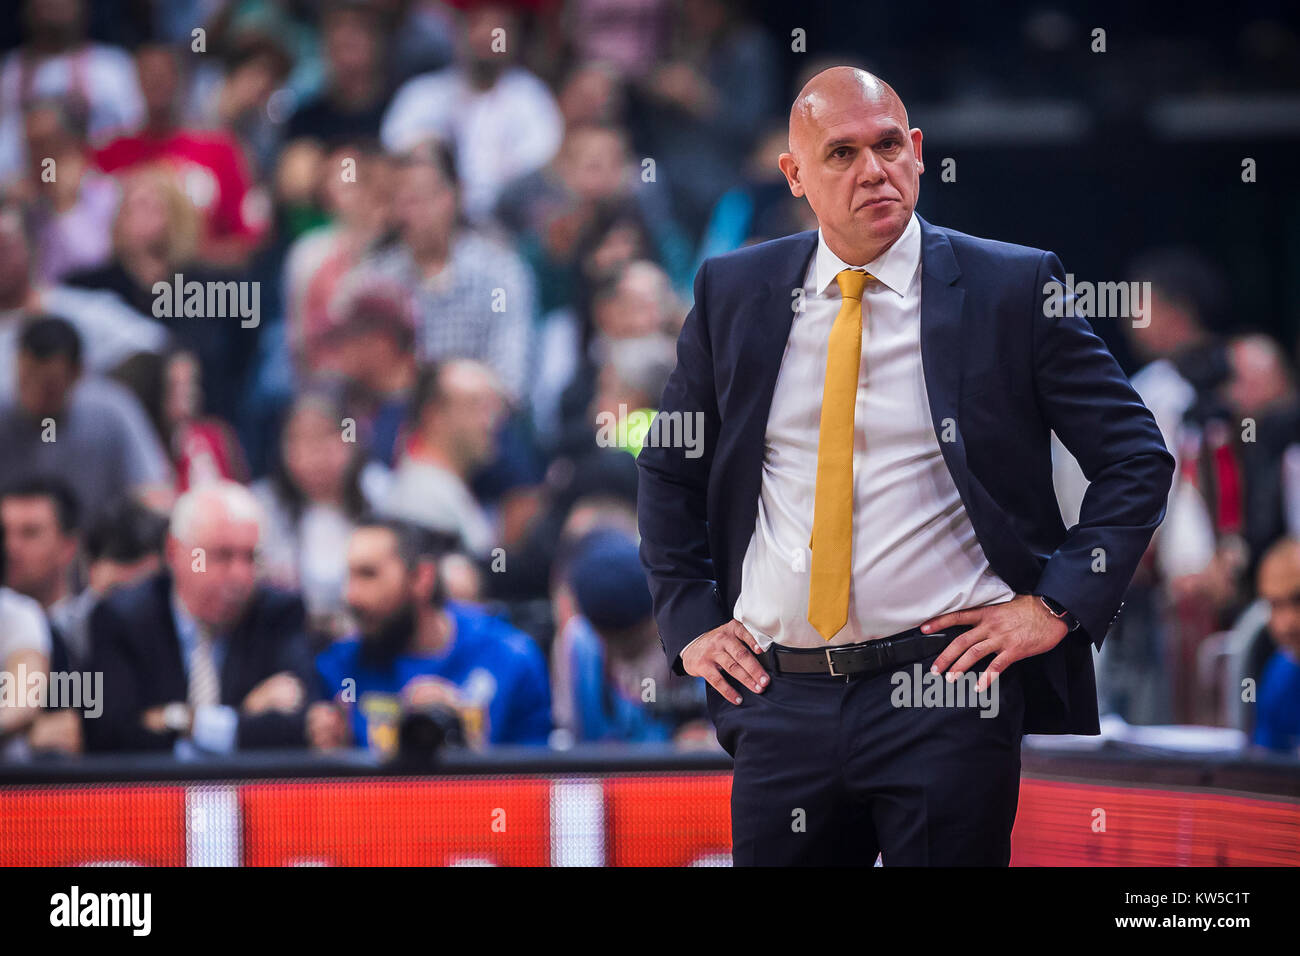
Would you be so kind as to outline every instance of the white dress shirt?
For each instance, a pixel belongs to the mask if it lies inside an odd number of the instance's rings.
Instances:
[[[829,644],[848,644],[892,635],[946,612],[1010,600],[1016,593],[990,569],[945,463],[931,419],[920,349],[921,284],[921,232],[914,215],[898,241],[864,268],[880,281],[868,282],[863,297],[862,355],[855,412],[853,553],[848,622]],[[755,527],[744,558],[741,592],[732,613],[763,646],[827,647],[807,619],[810,553],[821,406],[829,335],[842,301],[835,275],[850,267],[832,252],[819,232],[817,249],[804,281],[804,311],[796,312],[777,379],[766,428],[762,480]]]

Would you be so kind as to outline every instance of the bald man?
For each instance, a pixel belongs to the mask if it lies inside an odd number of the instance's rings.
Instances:
[[[735,864],[855,864],[920,865],[1007,865],[1018,794],[1022,733],[1099,733],[1090,643],[1100,646],[1143,551],[1163,516],[1174,465],[1153,419],[1104,345],[1072,308],[1049,309],[1046,292],[1066,274],[1054,253],[969,236],[930,224],[914,213],[922,172],[922,138],[892,87],[866,72],[841,66],[814,76],[792,105],[788,150],[778,161],[794,196],[807,198],[820,228],[706,260],[696,276],[694,305],[678,339],[677,361],[639,461],[641,547],[664,649],[677,672],[704,677],[718,739],[735,760],[731,803]],[[1055,431],[1091,480],[1077,525],[1064,527],[1051,483],[1050,432]]]
[[[90,618],[91,671],[103,673],[103,714],[85,723],[88,751],[170,751],[184,758],[256,748],[305,747],[306,701],[316,682],[300,598],[262,585],[258,580],[257,552],[263,517],[258,501],[243,485],[222,481],[201,485],[182,494],[174,506],[165,546],[167,571],[109,595],[97,605]]]

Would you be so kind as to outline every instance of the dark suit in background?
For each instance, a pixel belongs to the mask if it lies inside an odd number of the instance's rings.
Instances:
[[[90,619],[91,670],[103,672],[103,714],[85,722],[88,751],[154,751],[171,749],[177,737],[174,732],[154,733],[140,723],[145,710],[187,698],[188,680],[171,605],[172,578],[164,573],[112,594],[99,603]],[[220,672],[221,703],[237,710],[250,691],[265,679],[284,670],[295,674],[307,689],[313,688],[314,670],[304,627],[304,609],[297,596],[258,586],[241,620],[226,634],[227,646]],[[304,709],[293,713],[270,711],[251,716],[240,713],[236,741],[238,749],[305,746]]]

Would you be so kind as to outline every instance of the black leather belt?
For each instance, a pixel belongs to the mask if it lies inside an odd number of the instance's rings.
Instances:
[[[839,645],[822,648],[794,648],[773,644],[757,656],[767,670],[786,674],[811,674],[848,679],[877,673],[890,668],[913,663],[940,652],[959,634],[970,629],[971,625],[960,625],[930,634],[923,634],[918,627],[887,637],[849,645]]]

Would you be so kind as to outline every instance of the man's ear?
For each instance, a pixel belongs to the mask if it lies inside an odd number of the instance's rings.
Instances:
[[[431,556],[421,558],[416,568],[414,586],[417,602],[422,606],[428,605],[434,593],[438,581],[439,571],[438,562]]]
[[[922,150],[922,144],[923,136],[922,131],[918,128],[912,128],[909,133],[916,159],[918,172],[919,174],[924,172],[924,166]]]
[[[181,544],[172,534],[167,533],[164,543],[164,563],[167,569],[175,573],[174,570],[177,566],[177,557],[181,549]]]
[[[798,198],[804,196],[804,188],[799,178],[799,166],[792,153],[786,152],[781,154],[778,160],[779,167],[785,176],[792,195]]]

